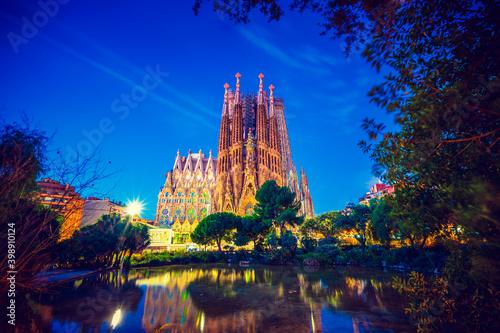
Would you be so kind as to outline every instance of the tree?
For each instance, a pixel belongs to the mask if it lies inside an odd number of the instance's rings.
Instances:
[[[391,239],[394,234],[395,230],[395,222],[392,216],[391,217],[392,208],[387,202],[387,196],[380,199],[372,199],[369,206],[372,212],[371,221],[371,226],[374,232],[373,231],[374,240],[379,241],[385,248],[390,248]]]
[[[319,234],[325,237],[336,237],[341,231],[340,224],[339,226],[338,219],[341,217],[339,212],[331,211],[319,215],[311,219],[307,219],[302,223],[300,227],[300,231],[303,236],[315,237]]]
[[[303,216],[297,216],[301,206],[300,201],[295,201],[295,194],[286,186],[281,187],[273,180],[268,180],[258,190],[255,197],[258,202],[255,207],[255,212],[262,220],[264,224],[272,225],[280,228],[280,235],[283,235],[283,232],[286,225],[293,227],[301,224],[304,220]]]
[[[103,215],[97,223],[84,227],[70,238],[60,243],[56,252],[59,264],[69,267],[76,266],[81,266],[105,268],[115,266],[121,267],[127,255],[130,257],[134,252],[144,249],[149,243],[149,235],[147,226],[121,219],[119,215],[113,214],[111,215]]]
[[[120,247],[124,252],[121,261],[120,269],[123,269],[123,265],[125,257],[128,252],[128,260],[129,262],[133,253],[141,251],[147,247],[150,243],[149,237],[148,226],[138,223],[134,223],[130,221],[132,220],[127,220],[124,230],[120,239],[121,242]]]
[[[201,229],[198,229],[196,227],[190,235],[191,240],[195,243],[201,245],[205,246],[205,250],[207,245],[211,245],[213,244],[213,240],[212,238],[207,236],[201,232]]]
[[[231,234],[233,230],[237,227],[240,217],[239,217],[232,213],[224,212],[219,212],[207,216],[200,222],[193,232],[195,238],[198,239],[208,240],[209,239],[215,241],[218,247],[218,251],[222,251],[221,244],[223,240],[229,240]]]
[[[398,76],[388,75],[385,84],[375,87],[371,93],[373,100],[394,114],[402,129],[397,132],[383,132],[383,127],[371,120],[365,120],[365,127],[371,138],[384,138],[375,145],[363,144],[379,167],[379,173],[396,186],[395,196],[398,204],[394,206],[396,214],[409,215],[402,203],[432,201],[427,228],[435,224],[439,228],[448,223],[461,225],[465,242],[470,243],[483,243],[482,247],[497,252],[500,238],[499,212],[500,198],[486,193],[499,193],[499,164],[500,119],[498,63],[500,56],[500,38],[497,33],[500,20],[494,13],[500,9],[497,1],[461,1],[452,5],[444,1],[422,1],[404,6],[398,13],[400,20],[386,33],[391,43],[385,43],[379,35],[365,53],[369,61],[386,63]],[[499,262],[489,262],[488,274],[482,276],[498,277]],[[431,218],[439,210],[440,219]],[[416,216],[412,216],[409,222],[415,222]]]
[[[234,243],[238,246],[243,246],[247,244],[252,241],[254,245],[254,251],[261,247],[267,236],[271,230],[271,225],[263,223],[262,219],[258,215],[254,214],[249,216],[242,217],[239,222],[237,228],[237,232],[234,236]]]
[[[59,228],[62,221],[59,214],[40,205],[36,200],[36,178],[46,170],[44,164],[48,140],[45,132],[33,128],[27,123],[1,124],[0,129],[0,232],[5,238],[0,244],[3,255],[1,261],[2,267],[10,268],[3,271],[1,276],[0,289],[1,294],[7,295],[9,284],[7,271],[17,271],[16,277],[16,287],[18,292],[28,292],[42,289],[41,285],[34,283],[34,277],[53,260],[53,251],[59,237]]]
[[[348,215],[343,215],[339,222],[341,226],[345,229],[352,231],[356,234],[355,236],[358,241],[361,245],[363,252],[365,249],[367,237],[367,231],[371,217],[371,212],[369,207],[365,205],[356,205],[352,208],[352,212]]]

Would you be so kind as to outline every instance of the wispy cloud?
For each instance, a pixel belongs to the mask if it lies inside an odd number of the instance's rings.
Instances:
[[[305,45],[301,51],[297,52],[297,55],[307,61],[314,64],[324,66],[324,65],[329,66],[336,66],[339,62],[339,60],[332,56],[323,53],[317,49],[309,45]]]
[[[48,42],[78,59],[100,70],[105,73],[110,75],[131,87],[137,86],[137,82],[94,60],[61,42],[42,33],[38,34]],[[175,111],[183,114],[209,127],[214,127],[213,123],[201,116],[200,112],[194,113],[189,111],[185,108],[175,103],[154,91],[149,91],[148,94],[151,98]],[[194,100],[189,96],[177,90],[165,82],[164,81],[160,87],[167,91],[183,102],[189,104],[197,110],[211,117],[218,117],[218,114],[214,112],[205,106]],[[144,70],[138,68],[134,66],[130,65],[131,70],[136,73],[144,74]],[[110,52],[108,55],[112,57],[114,55]]]
[[[282,62],[287,64],[290,66],[303,69],[304,67],[302,64],[286,53],[267,39],[256,35],[245,28],[240,27],[238,30],[246,39],[256,46],[260,48],[270,55],[277,58]]]

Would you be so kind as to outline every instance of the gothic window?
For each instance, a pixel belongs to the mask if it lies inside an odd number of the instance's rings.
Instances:
[[[165,192],[165,197],[168,197],[169,193],[170,192]]]
[[[200,213],[200,217],[199,220],[200,220],[204,219],[207,215],[207,209],[205,208],[203,208]]]

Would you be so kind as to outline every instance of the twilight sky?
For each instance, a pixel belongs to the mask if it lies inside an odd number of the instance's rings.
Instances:
[[[20,109],[32,116],[39,127],[54,135],[51,151],[59,150],[66,158],[71,158],[74,150],[84,154],[99,149],[105,161],[116,170],[121,170],[120,175],[99,185],[103,189],[118,181],[110,196],[116,200],[127,201],[136,198],[144,200],[146,210],[141,216],[154,219],[158,192],[165,182],[164,174],[172,169],[177,150],[186,156],[190,148],[194,154],[201,149],[207,155],[211,148],[216,156],[225,82],[235,89],[235,73],[241,73],[241,90],[257,93],[260,73],[264,74],[264,87],[275,85],[275,96],[283,97],[293,158],[298,170],[302,164],[307,174],[316,214],[344,208],[348,201],[356,202],[377,181],[371,174],[372,163],[356,144],[368,136],[359,128],[365,116],[388,121],[385,112],[369,102],[368,90],[383,78],[356,52],[346,59],[342,53],[344,41],[320,36],[319,15],[287,12],[279,22],[270,23],[257,12],[252,15],[250,25],[236,24],[213,11],[210,3],[205,4],[197,17],[191,8],[194,1],[111,0],[106,1],[52,0],[30,1],[3,0],[0,6],[0,70],[2,82],[0,93],[0,116],[7,122],[19,120]],[[40,3],[44,4],[49,14],[43,12]]]

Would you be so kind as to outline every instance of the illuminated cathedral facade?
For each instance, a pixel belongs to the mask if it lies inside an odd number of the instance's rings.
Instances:
[[[174,232],[174,238],[168,242],[181,244],[185,243],[189,235],[200,221],[209,214],[213,212],[212,204],[216,181],[217,159],[212,156],[212,150],[207,158],[201,150],[196,154],[189,152],[187,157],[181,156],[178,150],[173,169],[165,175],[166,180],[158,195],[158,199],[155,222],[155,226],[170,229]]]
[[[274,98],[274,86],[270,86],[269,95],[263,88],[263,74],[258,75],[260,80],[258,94],[240,93],[240,76],[239,72],[236,76],[236,89],[232,92],[226,82],[220,129],[217,160],[211,154],[207,159],[201,152],[184,157],[178,152],[173,170],[166,175],[167,179],[164,186],[159,192],[155,225],[171,227],[176,232],[189,233],[205,215],[215,212],[232,212],[240,216],[251,215],[256,203],[255,194],[265,181],[274,179],[279,186],[288,186],[302,203],[301,214],[308,218],[314,217],[314,208],[304,169],[301,169],[300,180],[292,157],[282,98]]]

